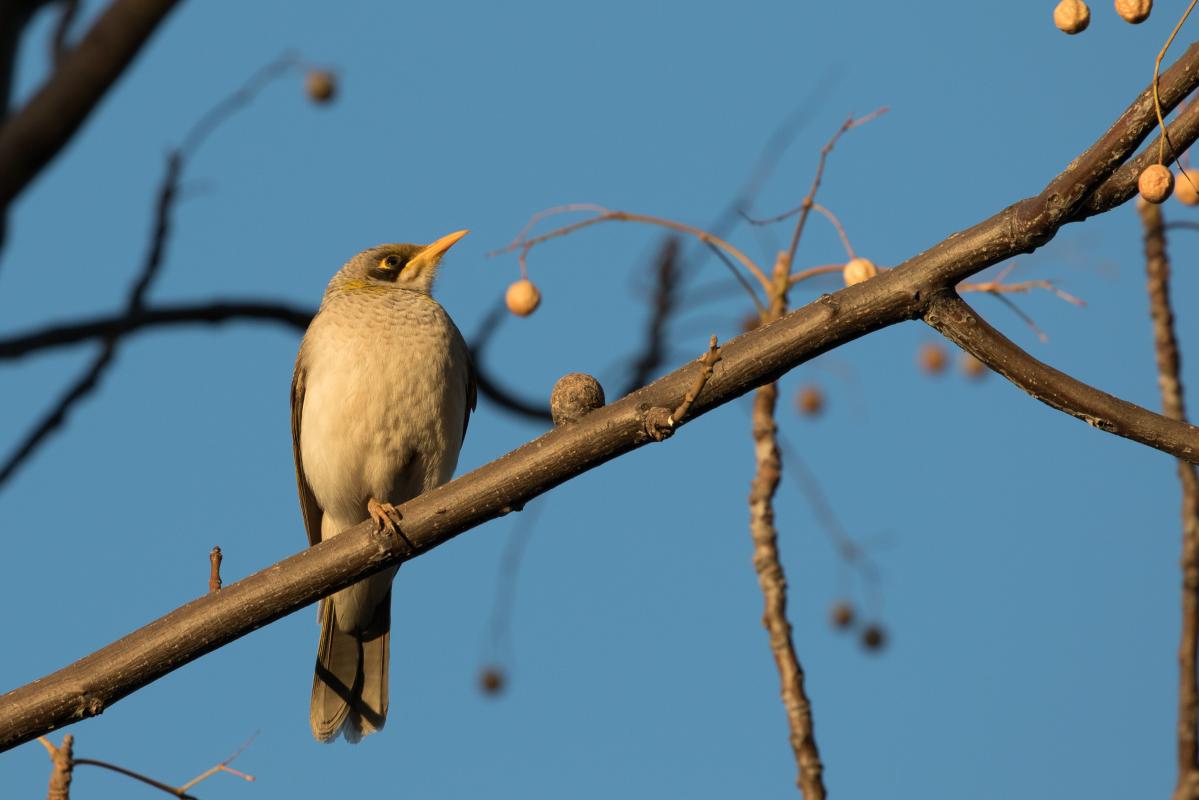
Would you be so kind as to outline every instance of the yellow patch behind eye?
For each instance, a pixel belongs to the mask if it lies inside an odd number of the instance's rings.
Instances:
[[[393,256],[388,256],[383,258],[378,262],[377,267],[379,269],[388,272],[394,272],[399,270],[402,265],[398,260],[393,264],[388,263],[388,260]]]

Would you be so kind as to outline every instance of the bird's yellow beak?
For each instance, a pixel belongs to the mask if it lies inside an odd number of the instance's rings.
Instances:
[[[408,269],[414,274],[421,274],[436,267],[444,255],[455,243],[468,234],[469,230],[464,229],[449,234],[424,247],[409,263]]]

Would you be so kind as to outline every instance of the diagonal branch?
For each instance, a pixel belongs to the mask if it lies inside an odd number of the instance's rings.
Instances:
[[[564,482],[649,442],[644,413],[653,408],[677,408],[704,367],[694,360],[666,376],[568,426],[559,427],[491,463],[401,505],[406,541],[376,533],[369,521],[191,603],[51,675],[0,696],[0,749],[7,749],[76,720],[94,716],[137,689],[258,628],[353,583],[439,545],[465,531],[515,509]],[[1022,248],[1030,250],[1052,238],[1063,224],[1118,205],[1118,193],[1108,193],[1103,204],[1087,206],[1089,195],[1104,185],[1152,128],[1155,113],[1143,94],[1104,137],[1038,196],[1010,208],[877,277],[824,296],[774,322],[729,341],[721,349],[722,360],[690,410],[683,426],[820,354],[898,322],[924,317],[956,335],[977,356],[986,351],[1016,383],[1053,378],[1052,405],[1077,416],[1091,416],[1099,427],[1191,461],[1199,460],[1199,430],[1104,394],[1035,361],[987,326],[951,290],[957,282]],[[1162,106],[1169,111],[1199,82],[1199,47],[1193,46],[1161,79]],[[1174,136],[1170,136],[1183,149],[1196,137]]]
[[[98,388],[101,377],[116,357],[119,340],[116,336],[102,337],[100,348],[88,366],[60,396],[58,400],[27,433],[0,467],[0,486],[4,485],[39,447],[45,441],[66,422],[70,410],[81,400]],[[157,194],[153,231],[149,248],[138,276],[131,288],[126,305],[126,314],[133,315],[143,310],[146,293],[161,269],[183,162],[177,151],[168,156],[164,177]]]
[[[1148,445],[1193,463],[1199,461],[1199,429],[1184,422],[1170,419],[1096,389],[1035,359],[984,320],[956,294],[946,293],[936,297],[929,305],[924,315],[925,322],[1036,399],[1104,431]]]
[[[0,131],[0,209],[5,209],[69,141],[103,96],[119,77],[178,0],[114,0],[77,44],[66,53],[50,78],[25,106],[8,118]]]

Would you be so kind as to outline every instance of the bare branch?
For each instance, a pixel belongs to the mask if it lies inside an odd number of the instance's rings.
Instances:
[[[123,313],[49,326],[0,340],[0,360],[16,359],[34,353],[96,339],[119,338],[147,329],[200,323],[215,324],[233,321],[257,321],[278,323],[300,332],[305,330],[315,311],[271,301],[246,301],[219,300],[215,301],[180,304],[166,304],[141,309],[132,313]]]
[[[483,320],[470,343],[471,358],[474,364],[476,384],[479,392],[500,407],[521,416],[546,423],[553,423],[548,405],[524,399],[500,385],[498,381],[492,377],[486,366],[484,355],[492,336],[499,325],[507,316],[506,308],[502,302],[494,307]]]
[[[73,735],[67,733],[63,738],[61,745],[55,747],[43,737],[39,737],[41,742],[48,749],[52,762],[52,768],[47,795],[47,800],[69,800],[70,790],[75,762],[73,756]]]
[[[167,153],[165,172],[157,193],[150,244],[141,269],[131,288],[126,304],[125,315],[132,317],[144,311],[147,292],[160,271],[163,263],[181,178],[187,160],[219,124],[245,105],[270,81],[295,64],[295,57],[285,54],[255,74],[249,81],[202,116],[185,137],[181,146]],[[7,482],[44,441],[63,425],[71,409],[99,386],[100,379],[115,358],[119,341],[117,336],[104,336],[101,341],[101,348],[89,365],[43,417],[34,425],[0,468],[0,488]],[[0,153],[3,149],[4,128],[0,130]],[[5,174],[0,170],[0,185]]]
[[[178,0],[114,0],[76,46],[66,53],[50,78],[24,107],[9,117],[0,131],[0,209],[1,213],[68,142],[101,98],[115,82],[158,26],[176,4]]]
[[[1199,652],[1199,478],[1192,464],[1180,460],[1177,465],[1181,488],[1182,551],[1180,560],[1182,576],[1181,596],[1182,620],[1178,654],[1179,666],[1179,686],[1177,728],[1177,782],[1173,800],[1193,800],[1199,795],[1199,675],[1196,671]],[[1147,283],[1163,412],[1170,419],[1186,421],[1183,386],[1180,377],[1180,358],[1170,299],[1170,270],[1161,207],[1148,203],[1138,203],[1143,230],[1146,259]]]
[[[1172,420],[1093,388],[1035,359],[992,327],[958,296],[950,292],[936,297],[930,304],[924,315],[925,322],[1032,396],[1052,407],[1084,421],[1095,428],[1145,444],[1191,462],[1199,461],[1199,429],[1184,422]]]
[[[1036,381],[1051,381],[1044,400],[1074,416],[1091,417],[1096,426],[1191,461],[1199,460],[1199,430],[1096,391],[1030,358],[979,319],[952,291],[953,286],[981,269],[1048,242],[1064,224],[1122,203],[1117,169],[1154,127],[1153,99],[1145,91],[1104,136],[1037,196],[1011,207],[874,278],[824,296],[778,320],[727,342],[721,349],[723,368],[714,373],[693,405],[684,425],[824,352],[898,322],[923,317],[935,322],[978,357],[1035,393]],[[380,533],[368,522],[194,601],[50,676],[0,696],[0,750],[9,748],[68,723],[100,713],[126,695],[217,648],[352,583],[414,557],[406,542]],[[404,535],[421,553],[524,503],[576,476],[651,441],[645,430],[644,410],[677,407],[703,367],[695,360],[638,391],[591,413],[574,424],[558,427],[507,455],[402,505]],[[1193,45],[1159,82],[1163,108],[1170,110],[1199,84],[1199,46]],[[1172,142],[1189,147],[1197,133],[1183,135],[1185,111],[1171,127]],[[1103,192],[1103,202],[1091,201],[1094,192]]]
[[[753,563],[764,599],[762,622],[768,633],[770,648],[775,660],[780,682],[780,692],[789,727],[791,744],[797,767],[797,784],[805,800],[824,800],[826,793],[823,778],[823,767],[815,738],[811,703],[806,691],[804,670],[798,658],[787,613],[788,589],[785,573],[780,560],[773,502],[781,479],[782,464],[777,435],[776,413],[778,396],[778,383],[773,381],[759,387],[755,393],[751,425],[756,468],[749,495],[750,532],[753,545]],[[786,311],[791,252],[780,252],[773,273],[774,289],[769,311],[763,318],[764,323],[776,322]]]
[[[652,310],[647,326],[641,353],[633,360],[632,373],[627,386],[620,394],[626,394],[644,385],[662,365],[665,360],[666,330],[669,321],[677,305],[679,271],[678,266],[679,242],[677,237],[671,236],[663,240],[655,262],[655,286],[652,298]]]

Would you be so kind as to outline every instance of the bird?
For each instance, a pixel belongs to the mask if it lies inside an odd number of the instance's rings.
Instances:
[[[333,276],[299,346],[291,388],[291,430],[301,510],[310,546],[370,519],[380,531],[402,536],[398,505],[451,479],[478,393],[469,348],[447,312],[430,294],[442,256],[469,231],[459,230],[428,244],[383,244],[358,253]],[[310,727],[317,741],[331,742],[341,734],[352,744],[383,727],[388,709],[392,582],[398,566],[364,579],[323,599],[317,612],[321,628],[310,706]]]

